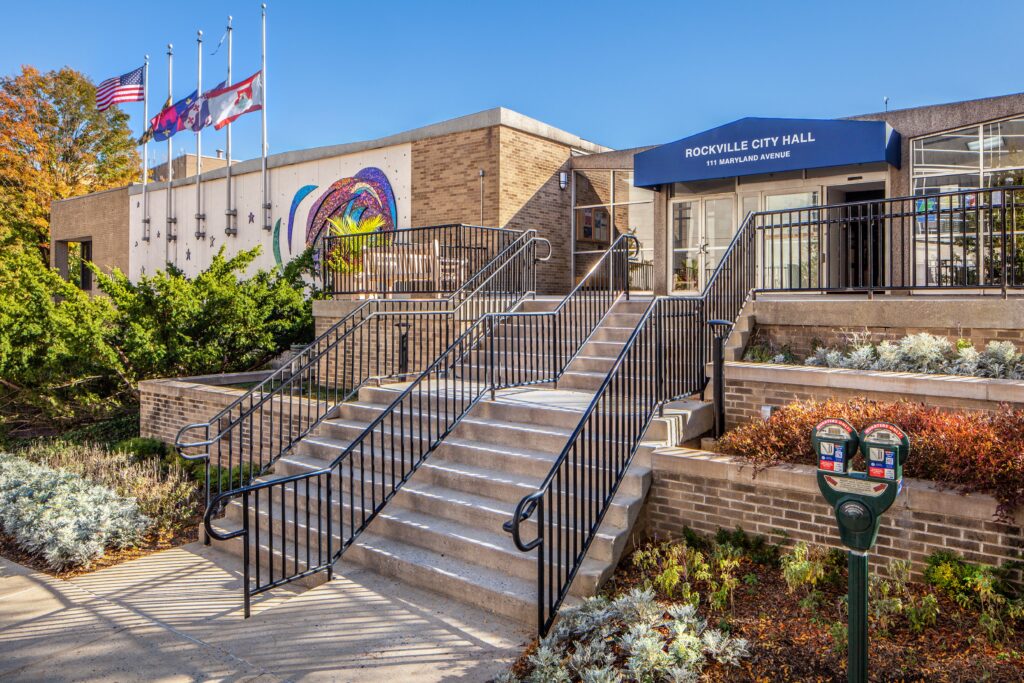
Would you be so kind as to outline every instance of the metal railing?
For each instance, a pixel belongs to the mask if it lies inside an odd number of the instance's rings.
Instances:
[[[496,330],[505,324],[508,314],[487,312],[475,322],[404,389],[327,467],[313,472],[257,483],[218,495],[207,508],[204,523],[208,535],[219,540],[241,539],[243,546],[243,584],[245,613],[247,617],[252,596],[323,570],[331,574],[334,563],[424,461],[482,398],[496,390],[494,370]],[[539,315],[558,322],[571,313],[580,315],[578,329],[568,336],[579,350],[620,295],[628,291],[628,280],[624,264],[609,266],[628,250],[621,239],[554,311]],[[241,527],[222,534],[211,525],[214,512],[239,498]],[[528,269],[537,259],[527,250],[519,262],[510,258],[492,277]],[[563,338],[560,357],[566,366],[572,357]],[[552,382],[565,370],[551,365],[547,370]],[[510,360],[515,354],[499,357]]]
[[[739,229],[701,296],[654,298],[630,336],[566,444],[538,489],[518,502],[512,520],[505,525],[519,551],[537,551],[538,567],[537,589],[538,631],[546,635],[573,581],[651,421],[665,402],[701,392],[706,384],[704,365],[710,358],[711,341],[708,321],[717,318],[735,319],[755,282],[756,251],[755,232],[749,217]],[[523,524],[533,517],[536,536],[531,541],[523,541]]]
[[[531,230],[522,233],[452,295],[443,300],[373,299],[364,303],[329,328],[291,360],[204,423],[185,425],[176,436],[176,450],[184,459],[205,461],[207,508],[214,497],[246,486],[266,471],[335,410],[337,406],[351,399],[366,382],[420,372],[441,355],[468,325],[486,313],[510,310],[536,289],[536,261],[546,261],[551,255],[550,244]],[[537,243],[547,245],[547,254],[538,258]]]
[[[639,242],[632,235],[622,234],[603,254],[575,287],[552,311],[508,313],[496,316],[494,341],[489,346],[490,382],[494,389],[545,383],[557,383],[574,357],[578,354],[621,294],[628,298],[631,286],[630,269]]]
[[[366,233],[323,236],[319,251],[322,285],[326,294],[436,294],[449,294],[461,288],[465,282],[511,244],[522,232],[517,230],[460,224],[452,224]]]
[[[1024,287],[1024,187],[1012,187],[966,190],[755,213],[760,268],[757,289],[768,291],[873,291],[928,289],[1011,289]]]

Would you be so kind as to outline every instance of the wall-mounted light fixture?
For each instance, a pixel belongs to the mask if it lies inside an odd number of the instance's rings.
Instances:
[[[568,175],[567,171],[560,171],[558,177],[558,182],[560,190],[564,191],[568,185]]]

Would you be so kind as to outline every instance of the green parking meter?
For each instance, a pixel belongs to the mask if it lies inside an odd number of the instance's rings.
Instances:
[[[848,636],[848,682],[867,682],[868,645],[867,602],[868,551],[876,542],[882,514],[891,507],[902,487],[902,466],[909,452],[909,439],[900,428],[890,423],[877,423],[867,427],[859,437],[850,423],[836,417],[820,422],[812,432],[811,440],[818,460],[817,481],[822,494],[834,510],[841,540],[848,548],[848,597],[849,613]],[[851,462],[858,446],[867,466],[867,471],[854,471]]]

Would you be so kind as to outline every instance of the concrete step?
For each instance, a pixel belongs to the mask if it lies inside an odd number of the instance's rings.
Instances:
[[[377,536],[491,570],[502,571],[513,577],[529,581],[537,576],[535,555],[523,553],[516,549],[509,534],[502,531],[500,526],[493,530],[476,527],[402,507],[389,505],[367,526],[367,531]],[[307,567],[306,549],[310,548],[309,559],[315,567],[317,558],[326,556],[326,523],[286,505],[283,518],[275,506],[260,507],[258,521],[261,537],[273,538],[276,545],[284,545],[286,571],[298,567],[300,571]],[[613,569],[608,562],[588,558],[582,563],[572,589],[575,594],[584,596],[593,594]],[[228,505],[225,518],[240,524],[242,513],[241,502]],[[332,548],[340,548],[344,540],[335,523]],[[316,551],[320,546],[316,539],[322,539],[323,553],[318,555]],[[347,516],[334,517],[340,523]],[[309,538],[310,546],[304,545]]]
[[[431,483],[421,482],[418,476],[401,488],[382,510],[382,516],[395,516],[400,508],[499,536],[503,534],[502,525],[511,519],[517,501],[501,500],[491,496],[485,491],[462,491]],[[309,478],[286,483],[267,489],[260,496],[260,508],[271,508],[278,517],[283,496],[286,518],[293,519],[296,512],[304,525],[307,510],[313,519],[328,512],[326,489],[319,484],[320,478]],[[354,471],[355,480],[350,480],[346,469],[341,480],[335,477],[332,484],[331,508],[334,512],[333,525],[338,533],[340,524],[348,530],[353,514],[356,525],[383,500],[385,489],[378,484],[375,496],[370,483],[359,485],[368,475]],[[616,562],[627,542],[629,532],[640,510],[640,498],[625,495],[614,499],[588,555],[597,561]],[[648,469],[633,462],[626,476],[630,480],[639,480]],[[532,518],[523,523],[523,535],[537,534],[536,522]],[[569,519],[571,510],[565,509],[563,519]],[[314,529],[328,527],[325,521],[322,527],[312,523]],[[260,480],[272,481],[277,475]],[[364,499],[369,507],[361,507]],[[290,473],[298,474],[296,466]],[[375,526],[374,531],[386,533]],[[421,527],[430,526],[420,522]]]

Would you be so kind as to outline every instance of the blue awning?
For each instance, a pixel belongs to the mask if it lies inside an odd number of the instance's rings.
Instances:
[[[866,163],[883,162],[900,167],[900,135],[884,121],[752,118],[741,119],[707,131],[636,154],[634,158],[634,185],[642,187],[671,183]]]

